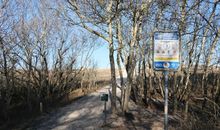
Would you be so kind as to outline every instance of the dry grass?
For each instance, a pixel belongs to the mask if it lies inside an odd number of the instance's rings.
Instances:
[[[110,80],[111,78],[111,74],[110,69],[97,69],[95,70],[97,74],[97,80],[102,80],[100,81],[106,80]]]
[[[96,69],[97,76],[97,80],[102,80],[100,81],[104,80],[108,80],[107,81],[111,79],[111,73],[110,69]],[[119,75],[119,72],[116,68],[116,77],[120,76]],[[124,71],[126,70],[123,70],[123,74],[124,76],[126,72]]]

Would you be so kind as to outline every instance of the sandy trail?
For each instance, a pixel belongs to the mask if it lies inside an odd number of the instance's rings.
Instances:
[[[107,112],[108,110],[107,119],[107,123],[103,128],[104,116],[103,112],[104,108],[104,102],[100,100],[100,95],[103,93],[107,93],[111,92],[111,86],[106,86],[92,93],[82,97],[76,100],[72,103],[55,111],[52,112],[44,117],[40,118],[31,125],[31,127],[27,129],[34,130],[110,130],[108,129],[115,130],[119,130],[117,129],[124,130],[163,130],[163,112],[157,112],[149,111],[146,109],[137,105],[131,101],[129,107],[130,114],[124,117],[123,115],[110,115],[110,97],[107,103]],[[119,88],[117,88],[117,96],[120,97],[121,93]],[[120,106],[118,100],[117,102],[117,108],[121,107]],[[119,80],[117,80],[117,84],[120,84]]]
[[[100,129],[101,125],[103,124],[104,116],[103,109],[104,111],[104,102],[100,100],[100,94],[103,93],[109,93],[110,86],[106,86],[97,91],[82,97],[78,99],[72,103],[53,112],[52,112],[41,120],[41,121],[34,126],[28,129],[47,130],[64,130],[83,129]],[[107,104],[107,110],[109,110],[110,106],[110,101],[108,101]]]

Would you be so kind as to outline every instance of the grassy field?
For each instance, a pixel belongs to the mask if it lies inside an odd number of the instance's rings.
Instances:
[[[111,78],[111,74],[110,69],[96,69],[97,76],[97,80],[110,80]],[[116,68],[116,77],[119,77],[119,72]],[[123,70],[123,75],[125,78],[126,71],[127,70]]]

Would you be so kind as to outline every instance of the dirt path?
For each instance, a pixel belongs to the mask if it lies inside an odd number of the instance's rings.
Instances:
[[[110,98],[107,104],[107,112],[108,110],[107,119],[107,124],[103,126],[104,120],[104,112],[103,114],[104,106],[104,102],[100,100],[100,95],[103,93],[109,93],[111,90],[109,85],[97,91],[82,97],[76,100],[72,103],[55,111],[54,111],[47,115],[38,119],[30,126],[33,126],[27,129],[32,130],[110,130],[108,129],[115,130],[163,130],[163,111],[152,111],[137,105],[131,101],[129,107],[130,112],[126,115],[122,115],[120,110],[117,115],[110,115]],[[120,98],[120,89],[117,89],[117,94]],[[119,103],[117,103],[117,107],[120,107]],[[173,128],[168,128],[171,130]]]
[[[47,130],[64,130],[83,129],[99,129],[103,124],[104,115],[103,112],[104,106],[104,102],[100,101],[100,94],[103,93],[108,93],[109,91],[109,86],[107,86],[97,91],[85,96],[78,99],[72,103],[65,107],[59,109],[42,118],[39,122],[35,123],[35,125],[27,129]],[[110,105],[110,100],[107,104],[107,108],[109,111]]]

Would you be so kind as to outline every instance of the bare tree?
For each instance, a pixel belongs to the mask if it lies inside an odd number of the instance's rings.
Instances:
[[[105,40],[109,45],[109,56],[111,68],[111,72],[112,92],[112,101],[111,99],[112,112],[115,113],[116,111],[116,76],[115,71],[114,52],[113,33],[113,21],[116,14],[112,11],[114,10],[113,8],[116,2],[112,1],[112,0],[107,2],[95,1],[85,1],[81,2],[76,0],[71,0],[69,1],[68,1],[71,6],[72,9],[80,19],[80,26],[84,28],[88,31],[92,33]],[[106,27],[102,28],[101,28],[97,25],[99,25],[99,23],[104,25]],[[88,23],[92,24],[92,27],[87,25],[86,23]],[[85,12],[85,7],[87,8],[89,12]],[[101,10],[97,10],[98,8],[96,7],[100,7]],[[97,26],[98,30],[95,29]],[[100,13],[97,12],[102,12],[102,14]],[[91,14],[93,15],[88,15]]]

